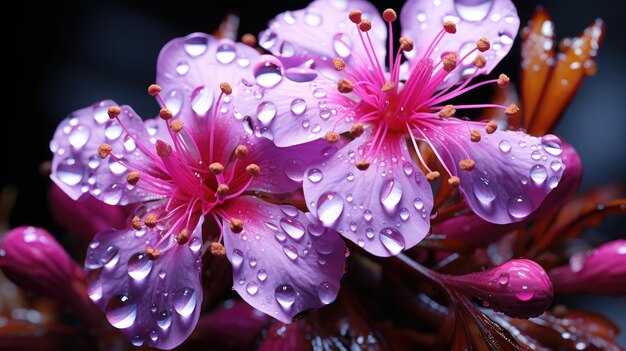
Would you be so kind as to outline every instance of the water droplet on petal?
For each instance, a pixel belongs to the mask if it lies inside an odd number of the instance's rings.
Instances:
[[[285,70],[285,77],[292,81],[301,83],[308,82],[312,81],[318,77],[318,73],[312,69],[300,67],[293,67]]]
[[[474,194],[476,197],[482,204],[487,205],[494,201],[496,197],[496,193],[493,188],[489,179],[484,177],[480,177],[480,181],[475,183],[473,189]]]
[[[404,208],[402,208],[399,213],[401,220],[405,221],[408,220],[408,219],[410,215],[408,209]]]
[[[95,302],[102,298],[103,292],[103,286],[101,280],[99,279],[100,275],[100,270],[92,270],[87,273],[86,278],[86,284],[88,296]]]
[[[368,222],[372,221],[373,215],[372,211],[368,210],[365,210],[363,214],[363,218]]]
[[[105,308],[105,315],[110,324],[119,329],[124,329],[133,325],[137,315],[137,305],[133,299],[133,298],[125,294],[120,294],[110,299]]]
[[[455,0],[454,2],[455,8],[457,12],[464,20],[473,22],[480,21],[486,17],[489,13],[493,5],[493,0],[471,1],[473,0]]]
[[[332,284],[326,281],[321,283],[318,287],[318,291],[317,291],[320,301],[325,304],[329,304],[333,302],[336,298],[338,293],[338,289]]]
[[[260,269],[257,273],[257,279],[262,282],[266,280],[267,278],[267,273],[264,269]]]
[[[346,58],[351,55],[352,43],[349,36],[344,33],[337,33],[332,37],[332,42],[333,48],[335,52],[339,57]]]
[[[318,200],[318,204],[317,215],[320,220],[327,226],[332,226],[339,217],[343,211],[344,207],[344,202],[342,197],[338,194],[334,192],[327,192],[320,196]]]
[[[176,71],[179,75],[183,76],[188,73],[189,69],[189,65],[185,62],[182,62],[182,61],[178,63],[176,67]]]
[[[282,218],[279,223],[282,229],[293,239],[298,240],[302,238],[305,232],[304,226],[298,221],[294,219],[290,218]]]
[[[555,172],[559,171],[562,167],[562,165],[560,161],[554,161],[550,163],[550,168]]]
[[[258,106],[256,111],[258,119],[264,124],[268,124],[275,117],[277,113],[277,109],[275,104],[269,101],[262,101]]]
[[[547,153],[551,155],[556,156],[560,155],[562,152],[562,146],[561,141],[558,137],[554,135],[549,134],[544,136],[541,139],[541,143],[544,149]]]
[[[506,153],[510,152],[511,148],[511,145],[509,141],[507,140],[503,140],[499,143],[499,147],[502,152]]]
[[[208,39],[204,37],[194,37],[186,40],[184,44],[184,48],[187,53],[192,57],[196,57],[201,55],[206,52],[207,49]]]
[[[498,277],[498,283],[503,286],[507,285],[509,281],[509,274],[506,272],[502,272]]]
[[[79,149],[85,145],[89,139],[91,130],[88,126],[78,125],[73,127],[68,137],[69,142],[74,148]]]
[[[387,210],[393,210],[397,205],[400,201],[402,196],[402,191],[401,187],[399,183],[393,179],[389,179],[381,189],[380,196],[380,201]]]
[[[525,302],[531,300],[534,296],[534,291],[529,289],[528,286],[523,286],[521,291],[518,292],[514,295],[518,298],[517,299],[523,302]]]
[[[216,57],[217,61],[223,64],[228,64],[232,62],[236,57],[236,49],[235,44],[229,41],[226,41],[219,46],[216,51]]]
[[[246,289],[247,293],[253,296],[258,292],[259,288],[258,284],[254,282],[251,282],[247,284]]]
[[[301,182],[303,178],[304,173],[307,166],[307,163],[299,159],[291,159],[285,163],[285,175],[290,179],[296,182]]]
[[[57,166],[56,175],[62,182],[71,186],[79,184],[82,180],[84,175],[84,166],[80,162],[76,162],[73,158],[68,158],[61,161]]]
[[[420,198],[416,198],[413,203],[414,207],[417,211],[422,211],[424,208],[424,203]]]
[[[195,290],[186,286],[173,294],[173,302],[174,308],[178,314],[184,317],[188,316],[195,310],[196,306],[197,298]]]
[[[294,115],[299,116],[303,114],[306,110],[307,106],[305,100],[304,100],[300,98],[296,98],[291,101],[290,108],[291,111]]]
[[[520,219],[527,217],[534,209],[532,204],[530,200],[526,196],[522,195],[519,195],[512,197],[508,200],[507,205],[507,209],[510,215],[515,218]]]
[[[194,252],[194,253],[199,251],[202,245],[202,243],[200,239],[196,237],[193,237],[191,240],[189,247],[192,252]]]
[[[403,172],[408,176],[412,175],[414,171],[414,169],[412,165],[408,162],[405,162],[403,165]]]
[[[559,183],[559,178],[554,176],[550,178],[548,182],[548,187],[549,185],[550,189],[553,189],[557,187]]]
[[[392,255],[396,255],[402,251],[405,247],[405,241],[401,233],[395,229],[390,227],[382,229],[379,233],[379,239],[383,245]]]
[[[296,248],[294,246],[290,245],[286,245],[284,246],[283,247],[283,251],[288,258],[292,260],[296,260],[298,257],[298,252]]]
[[[179,92],[177,90],[173,90],[167,94],[165,99],[165,103],[168,109],[172,112],[173,116],[177,116],[180,111],[182,107],[183,101],[183,95]]]
[[[158,337],[158,333],[154,330],[152,331],[151,331],[149,336],[152,341],[155,342],[157,341],[159,336]]]
[[[235,268],[239,268],[241,265],[244,259],[243,254],[239,249],[235,249],[232,253],[231,262],[234,267]]]
[[[262,55],[257,59],[256,63],[253,68],[253,73],[256,81],[259,85],[263,87],[268,88],[272,87],[278,84],[282,79],[283,71],[283,67],[279,60],[275,57],[270,55]]]
[[[307,227],[308,233],[315,237],[319,237],[320,236],[324,233],[326,229],[324,226],[312,223],[310,223]]]
[[[213,94],[212,90],[206,87],[202,86],[197,88],[192,92],[191,97],[191,102],[193,111],[197,113],[198,115],[203,116],[209,111],[212,106],[213,102]]]
[[[304,17],[304,22],[309,25],[312,26],[318,26],[322,23],[322,18],[319,14],[311,12],[307,12]]]
[[[164,330],[168,329],[171,325],[172,322],[171,313],[165,310],[158,313],[156,321],[158,326],[162,329]]]
[[[323,176],[323,175],[322,171],[316,168],[314,168],[308,171],[308,178],[311,182],[316,183],[317,183],[322,180]]]
[[[112,184],[103,191],[102,192],[101,197],[102,201],[110,205],[118,205],[122,197],[124,191],[122,187],[117,184]]]
[[[275,299],[282,307],[287,309],[291,307],[295,301],[296,297],[296,293],[294,288],[286,284],[282,284],[275,289]]]
[[[141,280],[145,278],[149,274],[151,270],[153,265],[153,261],[144,253],[138,253],[130,257],[128,261],[127,268],[128,273],[133,279],[137,280]]]
[[[530,176],[533,181],[537,184],[539,184],[543,183],[546,179],[548,175],[548,173],[546,167],[542,165],[535,165],[531,168],[530,172]]]
[[[316,88],[313,92],[313,96],[316,98],[320,99],[326,97],[327,95],[327,93],[325,89],[323,88]]]

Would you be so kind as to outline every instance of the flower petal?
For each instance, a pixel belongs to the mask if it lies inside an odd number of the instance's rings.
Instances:
[[[150,157],[144,153],[133,138],[127,134],[118,121],[109,119],[107,112],[108,107],[116,105],[112,100],[105,100],[86,108],[76,111],[59,124],[50,145],[53,155],[51,179],[69,196],[74,200],[78,199],[82,194],[87,193],[110,205],[124,205],[142,200],[147,194],[134,187],[129,187],[125,180],[128,169],[111,158],[101,159],[98,155],[98,148],[101,143],[110,144],[113,153],[124,161],[146,170],[152,168],[153,163]],[[147,148],[153,147],[148,133],[141,118],[129,106],[122,106],[119,118],[127,129]]]
[[[186,128],[202,153],[209,153],[209,141],[208,132],[211,125],[210,120],[216,111],[218,98],[221,92],[220,83],[227,82],[234,88],[242,79],[253,80],[250,70],[251,62],[259,55],[257,51],[249,46],[226,39],[218,39],[205,33],[193,33],[184,37],[174,39],[164,46],[159,55],[157,66],[157,82],[163,89],[161,94],[166,106],[173,114],[174,118],[181,118],[188,128]],[[222,153],[216,156],[219,162],[226,163],[243,130],[240,124],[232,116],[233,110],[232,106],[233,96],[224,96],[219,103],[218,121],[217,121],[219,132],[213,134],[215,145],[221,145],[219,149]]]
[[[85,262],[88,294],[97,306],[104,311],[109,322],[124,333],[135,346],[146,345],[163,349],[172,349],[184,341],[193,330],[198,320],[202,301],[201,272],[201,234],[202,220],[201,218],[187,245],[176,244],[153,262],[146,256],[146,245],[154,244],[160,237],[158,230],[154,229],[136,231],[130,230],[107,230],[99,233],[90,244]]]
[[[502,224],[521,221],[526,218],[539,207],[550,191],[558,185],[565,167],[561,157],[562,145],[558,137],[549,134],[539,139],[517,131],[495,131],[492,135],[484,132],[484,125],[479,122],[464,122],[453,117],[444,121],[440,121],[438,126],[433,128],[425,128],[423,132],[432,148],[437,152],[440,159],[453,175],[460,178],[460,190],[468,204],[477,215],[493,223]],[[470,128],[481,130],[481,139],[478,143],[470,141]],[[461,170],[460,161],[470,159],[475,162],[474,170]]]
[[[313,164],[307,171],[304,181],[304,192],[309,209],[326,225],[335,229],[342,235],[371,253],[380,256],[393,256],[417,244],[427,234],[430,224],[430,214],[433,204],[432,191],[422,172],[412,161],[403,137],[390,135],[383,141],[383,145],[376,159],[370,160],[371,164],[367,170],[361,171],[354,166],[372,142],[371,130],[367,130],[364,134],[341,149],[329,160],[322,163]]]
[[[259,45],[268,50],[291,66],[296,66],[312,59],[316,67],[332,69],[332,60],[336,57],[341,57],[349,63],[352,57],[365,55],[362,42],[355,24],[350,21],[348,17],[349,12],[353,10],[362,10],[363,18],[369,19],[372,23],[372,28],[369,33],[378,59],[382,62],[385,56],[385,42],[387,35],[387,25],[383,21],[376,8],[368,2],[358,0],[336,1],[318,0],[312,2],[306,9],[281,13],[269,22],[269,28],[259,34]]]
[[[246,161],[250,161],[260,166],[261,174],[252,181],[248,190],[268,192],[275,194],[287,193],[295,190],[301,186],[305,170],[313,161],[327,157],[335,153],[337,149],[336,144],[330,144],[325,140],[319,140],[286,148],[281,148],[274,145],[271,141],[264,138],[256,138],[255,143],[251,145],[249,157]]]
[[[284,147],[303,143],[320,138],[324,138],[325,132],[330,130],[343,113],[343,108],[336,103],[338,95],[336,80],[332,80],[310,69],[308,78],[296,78],[285,73],[276,77],[281,77],[279,82],[272,86],[262,80],[256,80],[260,83],[253,86],[243,85],[239,87],[235,104],[238,114],[249,117],[244,117],[244,123],[249,131],[272,140],[277,146]],[[265,55],[260,58],[259,64],[263,67],[270,64],[280,67],[279,71],[283,72],[282,64],[273,56]],[[349,128],[340,123],[334,130],[340,133]]]
[[[477,39],[484,37],[490,40],[492,48],[482,53],[486,60],[486,65],[481,72],[488,75],[500,61],[510,50],[519,28],[520,23],[515,6],[510,0],[408,0],[401,11],[400,19],[402,26],[402,35],[409,37],[415,41],[415,50],[406,53],[409,61],[414,64],[421,58],[437,34],[442,28],[444,22],[451,21],[457,24],[457,32],[453,34],[445,34],[431,56],[436,62],[445,52],[457,52],[462,57],[475,47]],[[450,82],[455,82],[461,77],[472,73],[475,69],[473,62],[476,54],[471,54],[448,78]]]
[[[228,215],[240,218],[244,221],[244,229],[239,235],[232,232],[228,225],[224,225],[224,244],[233,269],[234,288],[244,300],[261,311],[288,324],[304,311],[321,307],[334,301],[338,293],[340,280],[345,269],[345,244],[335,232],[325,228],[310,219],[294,207],[289,205],[274,205],[249,196],[244,196],[228,202],[224,210]]]

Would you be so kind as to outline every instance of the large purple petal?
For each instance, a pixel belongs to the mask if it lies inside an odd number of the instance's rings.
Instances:
[[[228,225],[224,225],[224,244],[233,269],[234,288],[244,300],[261,311],[286,323],[290,323],[297,315],[309,310],[321,307],[334,301],[338,293],[345,266],[345,244],[335,232],[312,221],[303,213],[291,205],[274,205],[246,195],[229,202],[224,210],[231,216],[241,218],[244,222],[244,231],[238,234],[231,232]]]
[[[257,85],[248,85],[242,84],[238,89],[235,104],[238,115],[244,116],[244,122],[249,131],[254,131],[256,135],[262,136],[272,140],[277,146],[284,147],[303,143],[325,137],[325,132],[331,130],[336,121],[345,113],[342,107],[335,102],[339,99],[336,81],[321,75],[316,71],[308,69],[301,69],[301,74],[291,75],[285,70],[280,62],[272,56],[266,55],[259,58],[261,68],[270,65],[277,67],[273,74],[274,78],[268,79],[268,73],[257,76]],[[334,130],[339,133],[348,129],[347,124],[341,122]]]
[[[129,186],[125,179],[128,169],[111,158],[101,159],[98,155],[98,147],[102,142],[111,145],[113,153],[124,161],[132,164],[142,170],[150,170],[153,166],[152,159],[142,151],[135,140],[128,135],[117,120],[110,120],[107,114],[108,107],[116,105],[114,101],[104,100],[89,107],[76,111],[60,123],[50,144],[53,155],[51,179],[68,195],[75,200],[85,193],[89,193],[96,198],[110,205],[123,205],[139,201],[147,195],[135,187]],[[153,144],[141,118],[129,106],[122,106],[119,118],[125,126],[142,145],[152,150]]]
[[[395,255],[417,244],[427,234],[430,224],[430,214],[433,204],[432,191],[423,174],[411,159],[404,138],[397,135],[389,135],[385,140],[379,154],[366,171],[357,169],[354,163],[360,160],[364,151],[371,143],[371,131],[368,131],[341,149],[328,161],[312,165],[307,171],[304,181],[304,192],[308,207],[324,224],[337,230],[340,234],[356,243],[372,254],[383,256]]]
[[[539,138],[515,131],[497,131],[490,135],[482,131],[482,140],[473,143],[470,139],[470,128],[484,129],[479,122],[465,122],[452,117],[439,123],[440,127],[426,128],[422,131],[428,138],[428,142],[438,154],[440,159],[453,175],[460,177],[460,190],[465,200],[475,213],[492,223],[503,224],[520,221],[526,218],[539,207],[550,191],[558,185],[565,168],[561,158],[562,145],[558,137],[550,135]],[[472,171],[461,170],[460,161],[470,159],[476,163]]]
[[[305,9],[294,11],[289,11],[282,13],[269,22],[269,27],[259,35],[259,45],[273,53],[291,66],[297,66],[308,60],[313,60],[315,65],[322,69],[327,68],[332,69],[332,60],[336,57],[343,57],[349,64],[353,56],[364,56],[365,52],[355,24],[348,19],[348,15],[351,10],[361,10],[364,18],[371,20],[373,29],[369,32],[378,59],[382,62],[385,56],[385,42],[387,35],[387,24],[383,21],[376,8],[368,2],[358,0],[336,1],[319,0],[313,2]]]
[[[156,261],[151,261],[146,254],[146,246],[152,244],[160,238],[158,230],[107,230],[98,234],[90,244],[85,262],[88,294],[97,306],[104,311],[109,322],[124,333],[135,346],[146,345],[163,349],[170,349],[176,347],[188,337],[198,321],[202,299],[201,274],[201,251],[202,241],[201,234],[202,220],[200,220],[188,243],[180,246],[174,241],[174,247],[165,252]]]
[[[436,60],[447,52],[458,52],[462,57],[476,46],[476,40],[484,36],[491,42],[491,49],[482,54],[486,59],[486,65],[481,71],[486,74],[490,73],[493,69],[510,50],[518,31],[520,22],[514,4],[509,0],[408,0],[401,11],[400,19],[402,27],[402,34],[415,40],[415,50],[405,53],[412,65],[422,57],[430,44],[441,29],[444,21],[451,21],[457,23],[457,32],[453,34],[446,34],[436,47],[431,57]],[[462,63],[461,67],[450,73],[449,81],[453,82],[475,70],[472,63],[476,54],[472,54]]]
[[[167,107],[173,114],[175,118],[181,118],[187,127],[187,131],[195,141],[201,153],[209,153],[209,141],[208,132],[211,125],[210,120],[216,111],[218,118],[216,122],[219,131],[214,133],[214,144],[219,145],[217,159],[225,165],[243,130],[240,123],[232,117],[233,110],[232,106],[233,96],[223,96],[218,108],[216,104],[220,93],[220,83],[227,82],[234,88],[242,79],[253,81],[250,65],[259,55],[255,49],[240,43],[236,43],[229,39],[218,39],[205,33],[194,33],[183,37],[174,39],[164,46],[159,55],[157,66],[157,82],[163,89],[161,94]]]

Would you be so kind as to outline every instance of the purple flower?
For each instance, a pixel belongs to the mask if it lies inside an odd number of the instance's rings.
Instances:
[[[140,204],[126,229],[101,231],[90,244],[85,261],[88,294],[115,328],[119,328],[136,345],[146,345],[166,349],[176,347],[191,333],[199,318],[202,301],[201,270],[204,238],[211,240],[211,254],[228,256],[233,268],[234,289],[254,307],[284,322],[289,322],[301,312],[328,304],[335,299],[345,264],[345,244],[336,233],[319,225],[293,206],[274,204],[263,200],[271,195],[291,192],[299,187],[301,178],[282,171],[307,165],[293,165],[292,161],[298,154],[319,155],[323,141],[281,150],[265,139],[246,132],[245,124],[233,117],[233,98],[229,83],[253,78],[247,67],[259,56],[254,49],[227,39],[220,40],[205,34],[197,33],[171,41],[163,48],[158,60],[157,83],[148,89],[162,107],[158,118],[144,121],[128,106],[118,107],[113,101],[103,101],[75,112],[60,124],[51,143],[54,154],[52,180],[75,200],[85,192],[110,205]],[[220,233],[202,233],[204,219],[215,221],[221,229]]]
[[[424,160],[418,140],[424,141],[432,150],[449,176],[450,186],[458,187],[466,202],[477,215],[493,223],[502,224],[520,221],[528,217],[559,182],[564,168],[561,161],[562,144],[556,136],[533,137],[521,132],[498,130],[496,122],[472,122],[452,117],[457,110],[472,108],[502,108],[507,115],[516,114],[518,107],[493,104],[463,105],[445,105],[447,101],[479,86],[497,83],[501,88],[509,84],[506,76],[470,85],[471,81],[480,74],[488,74],[509,51],[519,26],[516,10],[510,1],[489,2],[482,6],[467,6],[465,1],[414,1],[406,2],[399,17],[404,26],[398,52],[393,54],[392,23],[398,15],[390,8],[383,13],[387,26],[370,4],[358,1],[335,2],[315,1],[303,10],[286,12],[276,17],[259,37],[259,44],[279,57],[264,56],[261,63],[253,69],[256,85],[244,84],[235,107],[240,114],[252,116],[253,126],[258,133],[271,139],[279,146],[290,146],[325,137],[330,143],[338,140],[341,133],[348,132],[353,139],[330,159],[318,162],[307,169],[304,179],[304,191],[308,207],[322,222],[375,255],[386,256],[394,255],[417,244],[429,231],[433,197],[428,181],[435,181],[441,174],[431,170]],[[388,70],[384,69],[386,26],[390,29]],[[403,51],[409,64],[400,64]],[[426,178],[420,169],[426,169]]]
[[[554,284],[555,292],[561,294],[596,294],[619,295],[626,294],[626,240],[616,240],[605,244],[588,253],[582,252],[575,254],[571,257],[568,265],[555,268],[549,271],[550,278]]]
[[[535,262],[524,259],[514,259],[496,267],[483,271],[460,276],[445,276],[448,283],[471,295],[483,300],[483,304],[514,318],[528,318],[540,316],[549,306],[552,300],[553,294],[551,281],[543,268]]]

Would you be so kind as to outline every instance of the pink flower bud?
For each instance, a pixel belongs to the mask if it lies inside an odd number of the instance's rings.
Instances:
[[[535,262],[525,259],[514,259],[496,267],[483,271],[460,276],[447,276],[446,279],[449,284],[468,294],[483,300],[484,306],[492,308],[496,311],[501,312],[513,318],[530,318],[539,316],[547,309],[553,298],[552,285],[544,269]]]
[[[597,248],[590,253],[580,253],[573,255],[570,259],[570,264],[552,269],[549,273],[550,279],[553,280],[555,292],[559,294],[598,294],[615,295],[626,294],[626,240],[617,240],[605,244]]]
[[[76,274],[81,274],[81,270],[76,263],[72,261],[66,252],[50,233],[41,228],[29,227],[19,227],[7,232],[0,243],[0,267],[6,276],[18,286],[28,291],[62,300],[70,288]]]

